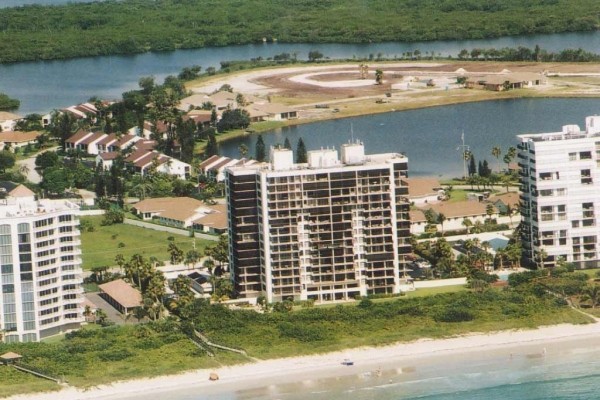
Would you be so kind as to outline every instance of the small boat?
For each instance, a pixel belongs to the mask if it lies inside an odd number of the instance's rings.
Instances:
[[[343,360],[342,365],[349,366],[353,366],[354,364],[354,363],[351,359],[347,358]]]

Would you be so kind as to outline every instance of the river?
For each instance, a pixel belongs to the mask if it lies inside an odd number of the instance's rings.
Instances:
[[[268,147],[289,138],[294,150],[297,142],[301,136],[308,150],[334,146],[338,148],[353,137],[364,141],[366,153],[399,152],[406,154],[409,159],[409,176],[426,176],[455,177],[463,175],[462,152],[456,148],[461,144],[461,136],[464,131],[465,144],[469,146],[477,162],[486,158],[491,168],[506,167],[501,158],[497,161],[491,154],[492,147],[500,146],[504,153],[508,147],[517,145],[516,135],[526,133],[551,132],[560,131],[563,125],[574,124],[584,127],[585,116],[600,114],[600,99],[565,98],[561,99],[518,99],[478,102],[387,113],[318,122],[279,129],[262,137]],[[250,156],[255,155],[256,135],[249,135],[233,139],[220,144],[220,154],[240,158],[239,147],[242,143],[248,147]]]
[[[240,45],[215,48],[205,48],[133,55],[91,57],[66,60],[28,62],[0,65],[0,91],[21,100],[21,106],[18,112],[23,115],[34,112],[42,113],[85,101],[93,96],[108,99],[119,99],[123,92],[136,88],[139,78],[143,76],[155,76],[160,82],[167,75],[176,74],[185,66],[219,67],[221,61],[248,59],[259,57],[267,58],[284,52],[297,54],[299,59],[306,59],[310,50],[316,50],[333,59],[375,56],[380,55],[390,58],[418,49],[422,52],[456,56],[461,49],[514,47],[521,46],[532,48],[538,43],[544,49],[553,51],[581,47],[592,52],[600,53],[600,32],[572,33],[510,37],[485,40],[419,42],[409,43],[333,44],[286,44],[280,43]]]

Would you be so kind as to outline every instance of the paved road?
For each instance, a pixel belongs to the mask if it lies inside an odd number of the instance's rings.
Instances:
[[[16,162],[20,169],[22,166],[26,166],[27,170],[27,180],[33,183],[40,183],[41,177],[35,169],[35,160],[38,155],[44,152],[49,151],[56,151],[59,147],[54,147],[42,151],[33,156],[26,159],[20,160]]]

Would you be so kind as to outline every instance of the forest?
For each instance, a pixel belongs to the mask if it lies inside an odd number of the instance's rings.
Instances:
[[[0,9],[0,63],[34,60],[43,60],[114,54],[129,54],[158,51],[274,41],[289,43],[363,43],[393,41],[420,41],[476,39],[515,35],[597,30],[600,25],[600,2],[593,0],[429,0],[399,0],[392,2],[385,0],[297,0],[292,2],[284,0],[108,0],[103,2],[69,4],[57,6],[34,5]]]

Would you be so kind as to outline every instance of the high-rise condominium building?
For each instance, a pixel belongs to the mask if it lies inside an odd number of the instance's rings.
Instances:
[[[355,142],[341,146],[341,159],[333,148],[307,152],[308,163],[294,163],[293,152],[287,149],[271,148],[271,162],[258,165],[229,167],[226,171],[226,181],[230,230],[230,264],[235,287],[241,297],[252,298],[264,294],[270,302],[291,298],[297,300],[313,299],[317,301],[343,300],[360,295],[380,293],[399,293],[401,283],[401,271],[405,270],[405,256],[411,252],[408,192],[407,184],[404,179],[407,175],[407,158],[396,153],[365,155],[363,143]]]
[[[537,266],[553,266],[562,259],[581,268],[597,267],[600,260],[598,242],[600,231],[598,220],[600,213],[600,116],[586,117],[585,130],[576,125],[565,125],[561,132],[519,135],[518,157],[521,180],[521,202],[523,257],[525,262]]]
[[[80,249],[78,206],[64,200],[35,200],[33,192],[21,185],[15,186],[5,182],[0,190],[0,334],[4,342],[36,341],[69,329],[78,328],[83,321],[82,298],[82,277]]]

